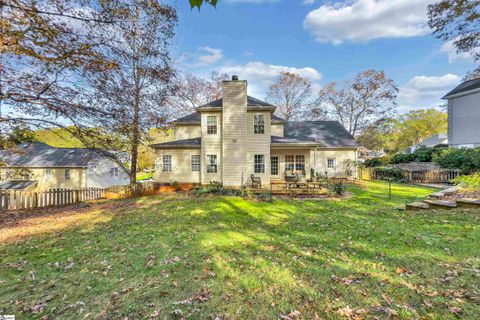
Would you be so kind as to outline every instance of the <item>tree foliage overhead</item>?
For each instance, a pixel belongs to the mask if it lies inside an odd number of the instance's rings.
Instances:
[[[429,25],[436,37],[446,42],[451,41],[456,48],[458,53],[467,53],[471,54],[476,62],[480,62],[480,0],[443,0],[428,6]],[[476,77],[480,76],[480,67],[477,67],[468,77]]]
[[[191,8],[196,8],[200,9],[203,4],[209,4],[215,8],[218,1],[219,0],[189,0],[189,1]]]
[[[373,124],[393,116],[396,112],[398,89],[393,80],[387,78],[384,72],[371,69],[359,73],[353,80],[345,82],[343,86],[339,87],[336,82],[332,82],[324,88],[320,90],[316,105],[312,110],[313,116],[317,116],[327,114],[332,118],[338,120],[354,137],[364,129]]]
[[[274,83],[271,85],[267,94],[267,100],[277,107],[276,112],[287,121],[290,120],[297,119],[300,115],[303,107],[307,104],[311,94],[311,81],[295,73],[287,72],[281,72]]]
[[[162,112],[155,112],[164,107],[166,98],[171,92],[172,79],[175,73],[171,65],[169,50],[170,40],[173,36],[177,18],[175,9],[156,0],[45,0],[41,1],[23,0],[0,0],[2,10],[1,31],[1,79],[0,102],[3,107],[0,119],[0,142],[9,141],[6,136],[15,132],[15,128],[47,129],[61,128],[80,140],[86,147],[100,147],[110,149],[116,146],[112,133],[120,134],[123,146],[132,146],[132,163],[134,164],[142,130],[163,122]]]

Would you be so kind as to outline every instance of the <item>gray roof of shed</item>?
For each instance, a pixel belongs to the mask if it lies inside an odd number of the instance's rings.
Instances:
[[[451,96],[467,92],[472,90],[479,89],[480,89],[480,78],[478,78],[474,79],[468,80],[462,83],[446,94],[443,98],[443,99],[447,99]]]
[[[55,148],[43,143],[25,143],[17,146],[17,152],[12,152],[12,150],[0,150],[0,160],[9,166],[16,167],[87,167],[89,162],[97,158],[101,152],[105,153],[105,151],[85,148]]]
[[[284,133],[285,138],[295,139],[301,141],[308,141],[317,143],[324,147],[330,147],[334,148],[339,147],[359,147],[359,145],[350,133],[337,121],[304,121],[302,122],[288,122],[285,124]]]
[[[260,100],[251,96],[247,96],[247,106],[252,107],[274,107],[274,106],[266,102]],[[212,108],[222,108],[223,104],[223,98],[222,98],[215,100],[201,106],[197,107],[198,110]]]
[[[30,181],[24,180],[20,181],[15,181],[11,180],[13,181],[8,181],[0,183],[0,190],[22,190],[27,188],[35,184],[37,184],[37,181]]]

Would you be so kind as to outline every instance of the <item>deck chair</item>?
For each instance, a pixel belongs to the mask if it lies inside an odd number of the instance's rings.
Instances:
[[[261,178],[259,177],[255,177],[252,173],[251,178],[252,188],[256,188],[260,189],[261,187]]]

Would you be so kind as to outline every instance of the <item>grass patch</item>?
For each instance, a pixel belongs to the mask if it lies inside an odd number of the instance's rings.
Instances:
[[[235,197],[173,195],[93,203],[91,207],[27,218],[0,228],[0,314],[16,314],[18,319],[39,319],[47,315],[52,319],[117,318],[142,319],[170,318],[273,319],[285,316],[309,319],[379,318],[474,319],[480,314],[479,295],[480,260],[478,247],[480,242],[479,213],[473,210],[431,211],[410,213],[396,210],[401,205],[428,195],[433,189],[394,184],[392,200],[388,200],[388,185],[381,182],[368,182],[362,185],[347,187],[355,195],[349,199],[316,201],[282,199],[269,203],[250,201]],[[49,219],[61,225],[54,228],[41,227],[49,224]]]

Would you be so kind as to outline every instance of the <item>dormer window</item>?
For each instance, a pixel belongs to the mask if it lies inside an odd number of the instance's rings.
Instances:
[[[207,134],[217,134],[217,117],[215,116],[207,116]]]
[[[254,115],[254,133],[257,134],[264,134],[265,132],[265,116],[263,115]]]

